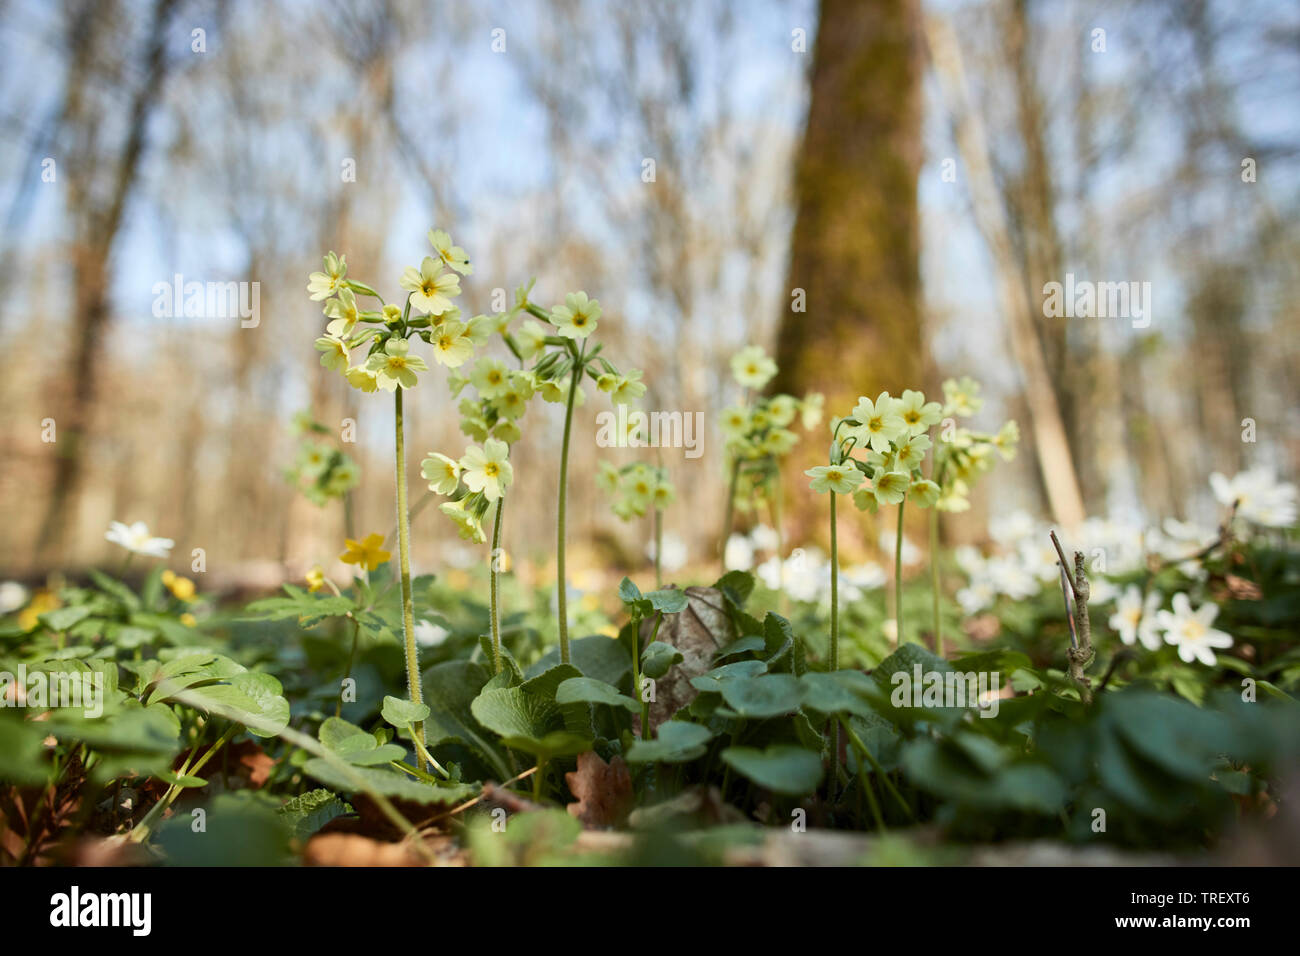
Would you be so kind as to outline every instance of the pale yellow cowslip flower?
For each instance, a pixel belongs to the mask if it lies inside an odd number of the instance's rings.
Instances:
[[[472,492],[481,492],[489,503],[500,499],[513,480],[513,468],[508,459],[509,447],[505,442],[488,437],[482,448],[470,445],[460,462],[462,479]]]
[[[457,461],[438,453],[431,452],[429,456],[422,461],[422,477],[429,481],[428,489],[442,495],[451,495],[459,485],[460,473],[460,465]]]
[[[850,494],[864,479],[863,474],[853,465],[847,463],[839,465],[818,466],[804,471],[805,475],[811,478],[810,487],[814,492],[821,493],[833,492],[840,494]]]
[[[419,269],[408,267],[399,281],[400,287],[411,293],[410,302],[412,307],[432,316],[440,316],[454,307],[451,297],[460,295],[459,277],[453,272],[445,272],[440,261],[432,257],[425,257]]]

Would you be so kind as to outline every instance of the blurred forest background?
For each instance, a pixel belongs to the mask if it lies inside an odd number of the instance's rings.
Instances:
[[[320,367],[312,345],[325,320],[304,289],[324,250],[346,252],[350,275],[394,293],[401,270],[427,254],[427,229],[445,227],[476,263],[464,286],[466,311],[490,311],[492,292],[539,279],[533,297],[546,305],[581,287],[603,303],[600,336],[617,364],[645,368],[645,408],[705,413],[703,457],[662,452],[680,494],[665,523],[697,563],[713,560],[726,481],[717,413],[739,396],[726,361],[743,344],[764,344],[782,364],[779,387],[827,392],[828,412],[842,414],[856,397],[971,373],[986,384],[988,424],[1015,416],[1026,438],[1021,456],[980,487],[974,510],[944,523],[949,539],[979,538],[990,509],[1021,507],[1064,521],[1113,511],[1214,520],[1206,475],[1264,463],[1293,478],[1300,463],[1300,5],[1262,0],[760,0],[481,2],[242,0],[22,0],[0,4],[0,217],[0,336],[6,373],[0,377],[0,572],[29,577],[106,560],[109,520],[140,521],[177,543],[178,560],[202,546],[214,578],[272,585],[342,551],[343,508],[310,504],[283,478],[298,450],[291,417],[304,409],[331,428],[357,420],[356,531],[392,529],[391,402],[354,391]],[[600,564],[637,566],[647,529],[619,525],[593,482],[598,455],[622,463],[638,453],[597,449],[595,413],[609,405],[594,389],[575,422],[570,529],[575,577]],[[545,558],[551,549],[561,407],[536,404],[514,454],[519,492],[508,530],[512,550]],[[1151,282],[1152,320],[1044,318],[1042,286],[1070,274],[1082,280]],[[260,283],[260,325],[244,329],[237,318],[155,317],[155,284],[184,280]],[[431,372],[406,402],[413,482],[425,450],[459,454],[464,445],[442,370]],[[470,559],[432,507],[414,522],[416,571]],[[791,494],[792,543],[818,538]],[[826,453],[821,430],[805,439],[800,468]],[[869,551],[877,537],[854,516],[855,547]],[[806,292],[806,312],[792,312],[792,289]]]

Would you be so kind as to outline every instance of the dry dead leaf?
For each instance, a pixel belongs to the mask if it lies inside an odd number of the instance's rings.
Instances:
[[[977,642],[988,642],[997,636],[1001,628],[1001,622],[995,615],[985,613],[963,622],[963,629],[970,638]]]
[[[694,699],[699,692],[690,684],[691,679],[712,670],[717,651],[736,639],[735,627],[727,610],[725,598],[719,590],[709,587],[690,587],[685,590],[688,602],[686,609],[679,613],[665,616],[656,639],[673,646],[683,654],[683,661],[673,667],[656,682],[655,699],[650,706],[650,722],[652,731]],[[653,621],[647,620],[641,624],[640,636],[643,644],[648,643],[653,629]],[[638,714],[633,721],[636,730],[640,732],[640,718]]]
[[[1254,582],[1233,574],[1226,574],[1225,579],[1228,591],[1232,598],[1239,600],[1259,600],[1263,597],[1261,588]]]
[[[422,866],[423,862],[417,853],[404,843],[383,842],[356,834],[336,833],[314,835],[306,845],[303,855],[304,863],[308,865],[346,867],[391,867]]]
[[[632,781],[626,763],[620,755],[607,764],[593,751],[587,751],[577,757],[577,770],[565,774],[567,784],[577,800],[567,806],[569,814],[577,818],[588,828],[603,828],[621,824],[626,817],[633,801]]]

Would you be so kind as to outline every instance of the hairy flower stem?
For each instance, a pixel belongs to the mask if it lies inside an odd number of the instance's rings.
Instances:
[[[586,345],[585,340],[577,356],[572,369],[567,400],[561,452],[557,513],[557,606],[561,664],[570,662],[567,614],[567,593],[565,553],[566,529],[568,461],[575,397],[584,369],[583,361]]]
[[[899,503],[895,550],[895,620],[898,646],[901,646],[905,641],[903,626],[902,579],[902,559],[905,499]]]
[[[505,499],[503,494],[497,501],[495,512],[493,534],[489,565],[490,575],[490,620],[493,654],[493,666],[495,675],[501,673],[502,665],[501,636],[499,614],[499,576],[502,562],[501,541],[504,504]]]
[[[395,391],[395,440],[396,496],[401,597],[408,697],[413,703],[422,703],[418,651],[414,629],[410,566],[410,528],[408,504],[403,412],[403,388],[399,386]],[[413,736],[423,745],[426,741],[423,721],[412,725]],[[418,755],[418,768],[422,771],[427,770],[423,755]]]
[[[354,615],[348,614],[353,623],[351,646],[344,679],[344,683],[351,678],[355,662],[359,639],[359,620]],[[343,699],[342,691],[337,702],[335,716],[340,718]],[[336,593],[337,597],[337,588],[335,588]]]
[[[643,741],[649,739],[649,701],[646,697],[642,685],[640,642],[640,629],[638,621],[633,642],[633,667],[634,691],[641,704],[641,729],[640,736]],[[657,639],[658,630],[663,619],[662,613],[656,612],[655,623],[647,647]]]
[[[828,671],[833,672],[838,669],[838,587],[839,567],[837,537],[836,494],[833,490],[829,492],[830,506],[830,549],[831,571],[830,614],[830,643]],[[838,758],[840,743],[839,723],[833,723],[831,737],[831,759],[833,767],[838,767]],[[832,774],[832,787],[837,772]]]
[[[725,550],[731,534],[733,522],[733,512],[740,467],[740,461],[738,458],[733,461],[724,511],[724,523],[719,555],[723,573],[727,571]]]
[[[173,784],[139,824],[131,830],[128,838],[135,842],[143,842],[149,837],[156,822],[179,795],[184,788]],[[231,740],[241,728],[238,724],[232,724],[212,746],[197,761],[190,765],[188,759],[177,774],[181,776],[196,776],[198,771],[209,762],[214,755]]]
[[[783,519],[783,489],[779,464],[775,471],[771,496],[772,519],[776,538],[776,550],[779,600],[780,614],[789,619],[789,600],[785,590],[784,559],[784,538],[782,529]]]
[[[931,508],[929,517],[930,527],[930,560],[932,599],[933,623],[936,656],[943,657],[943,648],[941,630],[940,601],[939,539],[938,514],[937,508]]]
[[[653,528],[654,566],[656,589],[662,588],[662,512],[656,506],[653,511]]]

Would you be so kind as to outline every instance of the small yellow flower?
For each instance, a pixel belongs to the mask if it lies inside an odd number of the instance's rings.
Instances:
[[[344,287],[344,278],[346,274],[346,264],[345,257],[336,255],[332,251],[324,257],[325,272],[315,272],[310,275],[308,289],[312,299],[318,301],[334,296]]]
[[[48,590],[39,590],[32,598],[28,606],[21,611],[18,618],[18,624],[25,632],[37,626],[39,615],[60,607],[61,603],[54,593]]]
[[[421,476],[429,481],[429,490],[442,495],[449,495],[455,491],[459,484],[460,476],[460,466],[458,462],[448,457],[438,453],[431,452],[422,462]]]
[[[175,574],[169,570],[163,572],[162,577],[163,583],[174,596],[183,601],[187,602],[193,599],[196,591],[195,583],[190,579]]]
[[[188,627],[193,628],[197,625],[197,619],[193,614],[186,612],[179,616],[179,622]]]
[[[731,358],[730,363],[733,375],[738,383],[746,388],[763,389],[777,372],[777,365],[760,346],[747,346]]]
[[[625,376],[620,376],[610,392],[611,402],[615,405],[627,404],[642,397],[646,390],[646,385],[640,381],[643,374],[641,370],[630,369]]]
[[[370,356],[367,362],[367,369],[375,374],[378,387],[391,392],[400,387],[409,389],[414,387],[419,383],[415,372],[427,370],[428,366],[423,359],[410,353],[409,341],[395,337],[389,339],[382,352],[377,352]]]
[[[573,339],[585,338],[597,329],[597,321],[601,315],[601,308],[597,300],[590,299],[584,291],[566,294],[565,305],[558,305],[552,308],[551,313],[558,332],[562,336]]]
[[[419,269],[407,267],[399,282],[400,286],[411,293],[410,302],[415,309],[433,316],[439,316],[453,308],[452,297],[460,295],[459,277],[453,272],[444,272],[441,261],[425,256]]]
[[[350,288],[344,287],[339,290],[338,297],[327,301],[324,312],[331,319],[326,328],[328,335],[340,338],[345,338],[352,333],[360,317],[354,294]]]
[[[305,576],[309,592],[316,593],[325,587],[325,576],[323,568],[318,565],[308,570]]]
[[[355,366],[348,369],[345,376],[351,386],[366,393],[374,393],[378,387],[378,379],[375,373],[363,366]]]
[[[350,359],[349,350],[345,342],[337,336],[327,335],[316,339],[315,344],[316,350],[323,352],[319,363],[325,368],[346,373]]]
[[[810,489],[818,493],[832,492],[849,495],[864,479],[863,474],[849,462],[839,465],[818,466],[804,472],[810,479]]]
[[[359,565],[368,571],[373,571],[391,558],[391,552],[382,549],[385,538],[377,533],[372,533],[360,542],[350,539],[345,539],[346,549],[339,559],[344,563]]]
[[[463,275],[471,275],[473,270],[465,250],[458,246],[453,245],[451,238],[448,233],[442,230],[431,230],[428,234],[428,240],[438,254],[438,258],[447,266]]]

